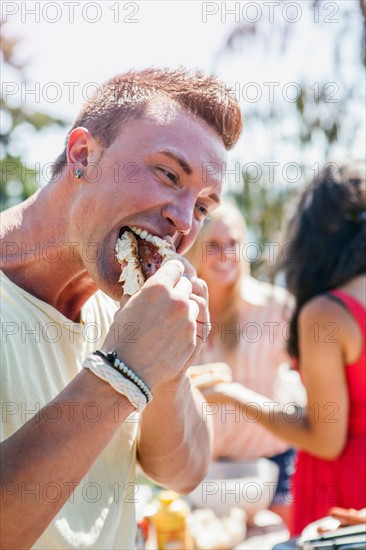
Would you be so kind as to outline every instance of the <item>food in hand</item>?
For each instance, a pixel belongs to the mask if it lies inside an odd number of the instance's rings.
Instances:
[[[150,277],[166,262],[173,259],[178,259],[178,256],[167,241],[157,236],[152,235],[145,230],[134,226],[122,228],[116,246],[116,253],[117,259],[122,266],[122,271],[119,281],[123,283],[124,294],[133,296],[140,289],[146,280]]]
[[[195,386],[201,390],[209,388],[217,384],[222,383],[228,383],[232,382],[232,373],[230,367],[225,363],[218,362],[220,363],[213,363],[189,367],[189,374],[192,382]]]

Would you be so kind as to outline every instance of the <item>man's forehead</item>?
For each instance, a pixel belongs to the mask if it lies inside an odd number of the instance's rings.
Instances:
[[[226,150],[222,138],[217,131],[203,118],[199,115],[195,114],[187,108],[178,104],[177,102],[165,96],[159,96],[150,100],[147,105],[143,117],[166,130],[174,130],[175,125],[179,125],[181,131],[187,130],[187,132],[194,128],[198,128],[207,134],[207,139],[211,138],[217,142],[221,154],[212,156],[211,161],[217,160],[218,155],[220,158],[226,156]]]
[[[158,155],[167,159],[176,160],[186,174],[202,179],[202,187],[214,185],[219,194],[221,189],[222,172],[225,166],[227,152],[221,137],[213,127],[200,117],[195,115],[187,109],[180,106],[169,98],[159,96],[148,103],[142,116],[129,122],[129,132],[122,132],[121,138],[127,139],[131,146],[139,145],[138,150],[142,156],[149,159]],[[136,133],[132,130],[135,126]]]

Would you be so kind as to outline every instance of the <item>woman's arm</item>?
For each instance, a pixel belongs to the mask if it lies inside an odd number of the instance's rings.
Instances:
[[[323,297],[317,297],[309,302],[302,310],[299,317],[300,337],[299,343],[303,381],[307,392],[307,408],[301,410],[281,405],[238,384],[220,384],[214,389],[228,400],[238,402],[244,416],[260,423],[276,435],[283,438],[293,445],[324,459],[335,459],[343,450],[347,435],[349,403],[344,359],[348,324],[352,319],[340,306]],[[207,402],[217,401],[217,397],[206,395]]]

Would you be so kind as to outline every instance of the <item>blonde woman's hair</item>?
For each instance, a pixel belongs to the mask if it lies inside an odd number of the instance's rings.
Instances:
[[[191,248],[185,255],[189,262],[196,268],[198,278],[202,276],[202,268],[208,252],[208,246],[211,241],[210,236],[213,229],[217,223],[223,221],[227,224],[240,226],[242,238],[240,244],[240,251],[239,260],[241,269],[238,278],[228,292],[228,298],[222,308],[220,323],[225,323],[228,328],[238,321],[241,297],[242,280],[245,275],[249,275],[250,271],[249,261],[244,258],[243,249],[248,240],[247,228],[245,220],[241,212],[234,202],[226,198],[223,202],[204,223],[195,242]],[[227,339],[226,346],[233,347],[232,339]]]

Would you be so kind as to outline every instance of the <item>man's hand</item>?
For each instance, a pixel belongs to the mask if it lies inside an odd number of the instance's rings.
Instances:
[[[198,304],[199,312],[196,321],[197,325],[196,328],[196,346],[186,365],[185,366],[186,368],[197,363],[199,359],[199,357],[202,347],[207,340],[210,319],[208,305],[208,291],[206,283],[201,279],[195,276],[190,279],[192,286],[191,300],[193,300]]]
[[[123,298],[114,321],[119,323],[120,334],[123,334],[123,323],[130,322],[139,323],[137,335],[138,343],[130,344],[121,340],[118,348],[112,338],[113,327],[103,347],[116,350],[118,355],[147,382],[154,391],[154,399],[141,415],[137,448],[140,467],[157,483],[183,493],[191,491],[204,477],[211,457],[211,422],[202,422],[202,396],[191,384],[186,371],[198,355],[205,337],[209,318],[207,285],[196,277],[194,269],[183,257],[182,262],[170,261],[165,264],[143,285],[142,289],[131,298]]]
[[[208,304],[209,303],[208,288],[206,282],[196,276],[196,271],[194,267],[184,256],[179,256],[184,266],[184,275],[182,276],[188,277],[192,285],[192,291],[190,299],[195,301],[199,308],[199,313],[196,320],[196,346],[190,358],[184,367],[183,372],[189,367],[197,363],[202,347],[207,340],[210,324],[210,318]]]
[[[346,509],[338,507],[334,507],[329,510],[329,515],[341,521],[341,526],[362,524],[366,522],[366,508],[360,510],[352,509],[354,508]]]
[[[340,522],[337,528],[342,527],[356,525],[366,524],[366,508],[360,510],[352,509],[354,508],[347,509],[339,507],[334,507],[329,510],[329,516],[330,516],[336,519]],[[317,530],[320,535],[331,530],[320,526]]]
[[[141,290],[129,299],[122,298],[121,307],[117,312],[110,330],[103,345],[104,351],[115,350],[118,357],[129,366],[153,389],[158,385],[171,379],[191,363],[198,351],[197,340],[202,341],[202,325],[208,321],[207,302],[207,290],[203,282],[196,278],[183,276],[185,269],[181,262],[173,260],[163,265],[143,286]],[[126,326],[134,329],[133,336],[126,336]]]

